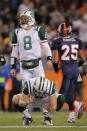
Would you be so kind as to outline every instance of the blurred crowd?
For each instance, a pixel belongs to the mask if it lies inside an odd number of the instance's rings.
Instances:
[[[6,48],[5,46],[10,43],[10,34],[13,29],[19,26],[16,18],[17,14],[23,12],[21,11],[31,10],[34,12],[36,20],[36,25],[41,25],[47,28],[47,36],[49,40],[55,37],[56,38],[58,25],[62,22],[66,21],[72,24],[74,33],[76,34],[74,35],[78,37],[82,40],[83,44],[83,48],[87,48],[87,11],[87,0],[0,0],[0,52],[2,52],[4,47]]]
[[[36,21],[36,25],[44,26],[46,28],[47,32],[47,37],[50,44],[51,39],[57,37],[57,30],[58,26],[60,23],[65,21],[70,23],[72,26],[75,37],[79,37],[82,40],[83,44],[83,49],[87,49],[87,0],[0,0],[0,53],[5,55],[6,61],[6,66],[8,66],[8,73],[10,73],[10,69],[9,71],[10,65],[10,58],[11,50],[10,39],[11,31],[18,27],[17,14],[21,13],[23,11],[31,10],[34,12]],[[19,86],[20,82],[19,78],[17,77],[19,79],[12,78],[13,85],[12,89],[13,87],[16,91],[15,87],[21,87]],[[10,91],[9,100],[9,110],[11,110],[12,109],[11,104],[11,98],[15,91]],[[17,72],[19,72],[19,63],[17,66]],[[7,88],[5,88],[5,89],[1,94],[3,93],[3,96],[1,97],[4,97],[4,93],[5,91]],[[2,73],[2,69],[0,67],[0,74]],[[4,109],[4,105],[2,104],[2,109]],[[18,88],[18,92],[20,92],[20,89]],[[0,103],[3,103],[3,99],[5,98],[2,98],[2,102]],[[14,83],[17,83],[17,85],[15,86]],[[1,85],[0,89],[1,91],[1,87],[2,87]],[[10,77],[9,75],[8,78]]]

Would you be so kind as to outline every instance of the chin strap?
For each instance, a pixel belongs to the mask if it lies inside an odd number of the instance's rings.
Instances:
[[[24,29],[28,27],[28,25],[26,24],[22,25],[20,25],[22,29],[23,28]]]

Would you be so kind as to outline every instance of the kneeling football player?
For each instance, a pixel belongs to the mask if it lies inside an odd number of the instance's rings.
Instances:
[[[44,107],[47,111],[48,112],[44,113],[44,120],[43,124],[48,125],[53,125],[51,120],[56,111],[57,110],[58,110],[63,106],[65,99],[63,95],[56,93],[56,87],[55,83],[49,80],[44,77],[36,77],[38,78],[34,78],[26,81],[24,84],[23,92],[20,94],[18,94],[13,96],[13,102],[16,106],[19,111],[23,112],[24,115],[23,120],[23,125],[28,125],[32,122],[32,118],[30,114],[26,114],[25,111],[25,109],[30,111],[32,109],[30,108],[37,107],[41,107],[39,108],[44,109]],[[27,104],[27,109],[26,107]]]

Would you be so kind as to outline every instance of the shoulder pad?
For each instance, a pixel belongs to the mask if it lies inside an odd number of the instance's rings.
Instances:
[[[59,43],[64,39],[60,38],[56,38],[52,40],[54,41],[52,42],[56,42]]]
[[[26,96],[27,94],[28,96],[28,83],[27,81],[24,83],[23,92]]]
[[[31,28],[34,29],[32,30],[38,31],[38,26],[35,26]]]
[[[43,27],[38,27],[38,34],[40,38],[40,40],[45,41],[43,40],[47,40],[46,35],[47,33],[45,28]]]
[[[17,36],[18,30],[14,30],[13,32],[12,30],[11,37],[11,43],[12,45],[16,45],[17,43]]]

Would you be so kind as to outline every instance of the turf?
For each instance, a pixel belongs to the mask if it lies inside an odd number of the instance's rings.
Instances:
[[[33,117],[33,121],[31,125],[28,127],[26,127],[22,126],[22,114],[20,113],[10,113],[6,112],[4,113],[0,113],[0,131],[87,131],[87,113],[84,113],[83,117],[79,120],[77,118],[77,114],[76,117],[76,123],[70,124],[66,123],[67,118],[68,116],[68,112],[64,111],[60,111],[62,112],[57,112],[55,116],[53,118],[53,122],[54,126],[52,127],[47,126],[43,126],[42,121],[43,123],[43,116],[41,112],[37,112],[31,113],[32,117]]]

